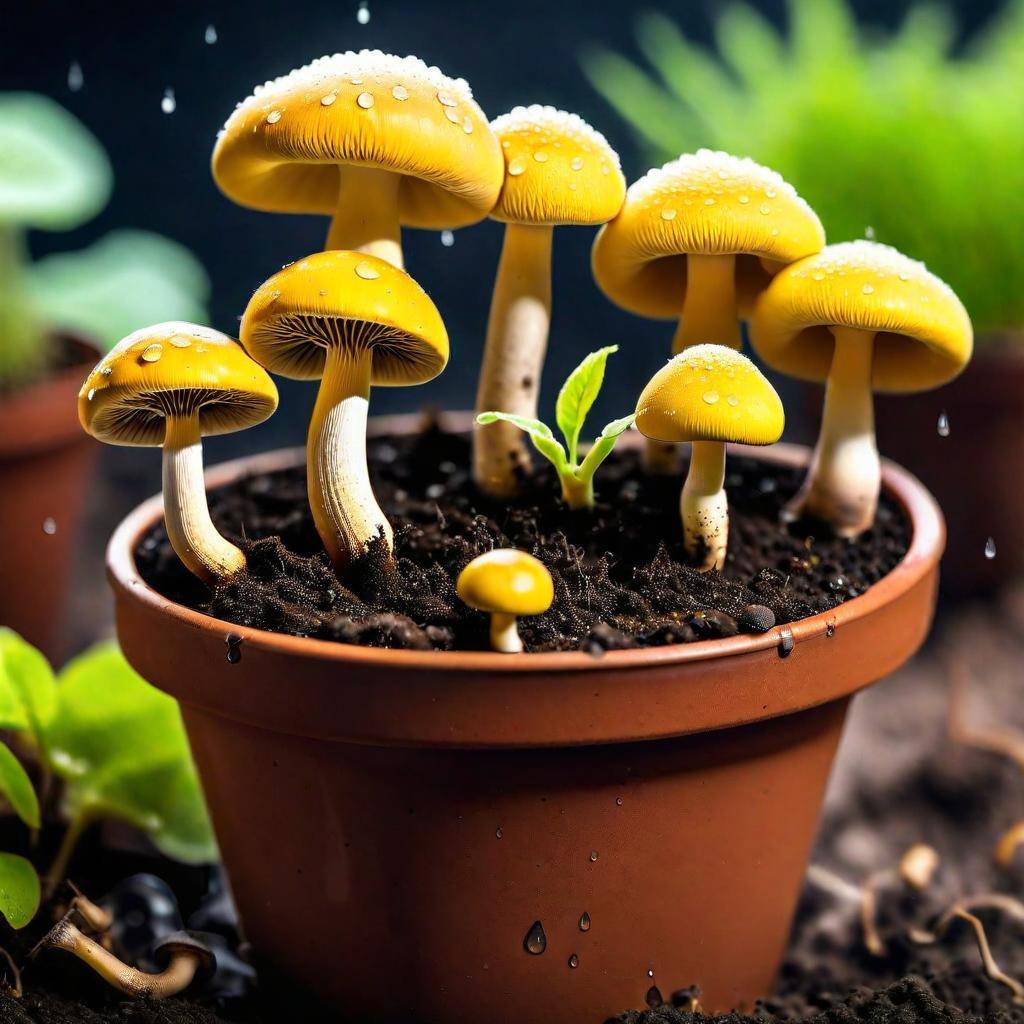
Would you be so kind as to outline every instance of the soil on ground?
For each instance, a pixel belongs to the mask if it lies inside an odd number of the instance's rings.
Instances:
[[[546,614],[520,620],[520,632],[527,651],[602,650],[662,645],[757,632],[833,608],[863,592],[893,568],[907,551],[910,528],[900,508],[884,497],[874,527],[854,542],[836,538],[823,523],[782,524],[779,513],[800,484],[803,472],[735,456],[728,461],[726,485],[730,503],[729,555],[724,572],[700,573],[686,563],[678,507],[681,476],[653,478],[643,473],[638,451],[615,452],[598,472],[596,509],[573,512],[562,502],[553,470],[545,464],[524,486],[522,497],[512,504],[494,502],[479,494],[470,480],[468,438],[429,426],[419,435],[371,440],[368,450],[376,494],[395,531],[395,564],[389,567],[378,544],[339,581],[325,555],[308,510],[303,468],[245,479],[210,494],[211,515],[220,530],[246,550],[250,569],[212,594],[186,572],[172,551],[161,524],[142,540],[137,556],[141,574],[155,589],[179,602],[237,624],[289,634],[379,647],[452,650],[487,648],[488,617],[463,605],[454,592],[458,574],[473,557],[499,546],[529,551],[546,565],[554,579],[555,601]]]

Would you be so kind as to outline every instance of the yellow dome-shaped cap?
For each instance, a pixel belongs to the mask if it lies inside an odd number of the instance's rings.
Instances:
[[[546,567],[535,557],[515,549],[496,549],[475,558],[462,570],[457,582],[457,593],[461,600],[469,606],[485,612],[514,615],[534,615],[543,613],[551,606],[554,596],[552,579]]]
[[[198,413],[200,429],[205,436],[228,433],[260,423],[275,411],[278,401],[277,387],[261,365],[251,359],[237,341],[213,329],[184,322],[167,322],[141,329],[123,339],[101,360],[87,378],[78,396],[79,417],[84,429],[101,441],[122,445],[159,446],[164,442],[166,417]]]
[[[671,359],[647,384],[638,400],[636,426],[647,437],[666,442],[717,441],[764,445],[778,441],[786,421],[782,404],[772,385],[748,358],[726,346],[702,344],[690,347]]]
[[[436,306],[411,275],[382,259],[359,252],[335,250],[313,254],[284,268],[264,283],[252,297],[244,313],[239,331],[242,343],[253,358],[273,372],[296,379],[319,379],[323,374],[328,347],[373,348],[372,385],[377,386],[400,386],[424,383],[442,372],[450,354],[447,332]]]
[[[454,228],[477,222],[488,215],[501,189],[504,168],[499,145],[465,80],[452,79],[418,59],[365,50],[325,56],[262,86],[236,108],[218,138],[212,161],[213,176],[224,194],[241,205],[269,211],[304,213],[334,213],[339,197],[339,165],[350,164],[389,171],[403,176],[398,192],[400,222],[418,228]]]
[[[829,376],[835,339],[829,328],[839,326],[876,332],[873,363],[873,386],[877,391],[912,392],[936,388],[956,376],[970,360],[974,337],[968,314],[954,292],[920,262],[908,258],[891,247],[866,240],[831,245],[781,272],[757,302],[750,324],[750,339],[761,358],[775,369],[798,378],[820,382]]]
[[[592,225],[605,223],[620,211],[625,197],[625,184],[617,155],[602,135],[577,115],[548,106],[533,105],[528,107],[519,106],[492,121],[491,127],[501,144],[505,161],[505,179],[497,204],[490,214],[494,219],[510,223],[540,225]]]
[[[677,318],[683,305],[687,280],[686,255],[737,255],[736,273],[741,302],[747,303],[763,288],[778,267],[820,250],[826,237],[817,215],[779,174],[751,160],[701,148],[696,154],[687,154],[650,172],[629,187],[621,213],[598,233],[592,253],[592,269],[598,285],[613,302],[634,313],[651,317]]]

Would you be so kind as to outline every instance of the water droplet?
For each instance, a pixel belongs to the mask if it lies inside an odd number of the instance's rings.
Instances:
[[[708,197],[704,199],[704,206],[711,206],[716,204],[716,200],[712,197]]]
[[[677,215],[677,211],[673,208],[665,207],[661,209],[661,218],[666,221],[671,221],[675,219]]]
[[[74,93],[80,92],[84,85],[84,76],[82,68],[78,61],[73,61],[69,67],[67,75],[67,81],[68,89]]]
[[[495,835],[497,839],[503,839],[503,830],[500,826],[495,830]]]
[[[446,107],[444,109],[444,115],[449,122],[455,125],[461,125],[461,118],[456,108]]]
[[[869,240],[874,240],[876,236],[875,230],[873,226],[867,225],[864,230],[864,237]]]
[[[365,280],[374,280],[380,277],[380,272],[369,262],[364,260],[357,264],[355,268],[355,272],[357,276]]]
[[[402,85],[398,84],[392,88],[392,94],[393,98],[400,101],[406,101],[409,97],[409,93],[407,88]]]
[[[584,160],[578,156],[573,158],[570,164],[571,169],[575,171],[580,171],[584,165]]]
[[[760,214],[765,215],[770,214],[771,210],[770,206],[767,204],[762,204],[759,208]]]
[[[821,281],[825,279],[825,274],[819,271],[815,271],[812,275],[812,279],[816,281]]]
[[[984,554],[986,559],[991,560],[995,558],[996,554],[996,545],[993,537],[989,537],[985,543]]]
[[[173,89],[169,87],[165,89],[160,105],[163,113],[169,115],[175,112],[176,108],[176,97]]]
[[[773,226],[770,231],[770,236],[774,237],[778,236],[780,232],[778,227]]]
[[[362,85],[364,81],[362,78],[354,77],[349,80],[351,85]]]
[[[779,656],[784,658],[789,656],[795,648],[795,638],[792,631],[788,626],[784,626],[781,631],[779,643]]]
[[[709,390],[702,395],[702,399],[706,404],[713,405],[719,401],[720,397],[719,393],[713,390]]]
[[[467,115],[463,120],[462,124],[463,130],[465,134],[472,134],[474,127],[472,119]]]
[[[361,0],[361,1],[358,7],[356,17],[358,24],[365,25],[369,23],[371,16],[371,14],[367,0]]]
[[[169,343],[176,348],[186,348],[190,347],[192,343],[191,339],[186,336],[179,334],[169,337]]]
[[[332,92],[323,96],[320,101],[321,105],[327,107],[335,103],[337,99],[337,93]]]
[[[871,284],[864,284],[861,289],[863,294],[868,295],[873,294],[875,290]]]
[[[51,536],[57,534],[57,521],[52,517],[45,517],[42,522],[42,529],[45,534]]]
[[[358,106],[363,109],[370,109],[374,104],[374,97],[369,92],[361,92],[357,97],[356,101]]]
[[[215,45],[218,41],[218,35],[216,27],[212,24],[206,26],[204,33],[204,42],[208,45]]]
[[[616,805],[618,806],[622,806],[624,802],[622,797],[620,796],[616,798]]]
[[[545,952],[547,944],[546,936],[541,921],[537,920],[532,924],[524,940],[524,947],[526,951],[532,955],[540,955]]]
[[[826,622],[826,637],[831,638],[835,635],[836,629],[836,622],[833,617]]]
[[[440,238],[441,244],[445,247],[452,247],[455,242],[455,238],[454,233],[450,230],[443,230],[440,234]]]
[[[739,397],[733,394],[728,395],[726,400],[728,404],[732,407],[737,407],[739,404]]]
[[[648,990],[645,997],[646,1004],[653,1009],[662,1006],[664,1001],[661,993],[657,986],[652,985]]]
[[[96,388],[89,388],[87,395],[87,401],[92,401],[94,398],[96,392]]]
[[[549,154],[544,150],[538,150],[534,152],[533,157],[536,162],[543,163],[547,162],[549,158]]]
[[[573,953],[570,956],[568,960],[568,965],[570,969],[574,969],[578,968],[579,964],[579,958],[577,954]]]
[[[748,204],[750,200],[749,196],[744,194],[738,195],[738,202],[743,205]]]
[[[447,93],[442,91],[437,93],[437,98],[439,103],[446,107],[453,107],[457,106],[457,100]]]
[[[236,664],[240,662],[242,658],[241,646],[244,638],[235,633],[229,633],[225,639],[227,649],[226,654],[226,661],[231,664]]]
[[[511,176],[517,176],[521,175],[526,171],[526,161],[519,157],[517,157],[510,162],[508,166],[508,174]]]
[[[589,859],[592,863],[597,861],[599,857],[598,851],[594,850],[589,854]]]
[[[108,366],[105,366],[100,369],[100,374],[104,376],[110,376],[112,373],[112,367]]]
[[[146,347],[141,356],[142,361],[149,363],[156,363],[161,359],[163,352],[162,345],[155,343]]]
[[[950,425],[948,416],[946,412],[942,411],[938,417],[937,426],[937,432],[940,437],[948,437],[950,434]]]
[[[281,120],[282,114],[281,110],[273,110],[266,116],[266,124],[275,124]]]
[[[583,912],[579,920],[578,926],[581,932],[585,932],[589,931],[592,925],[592,920],[589,912]]]

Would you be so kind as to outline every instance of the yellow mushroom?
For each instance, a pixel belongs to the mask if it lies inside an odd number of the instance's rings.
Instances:
[[[692,442],[690,464],[681,497],[681,513],[686,551],[702,570],[721,569],[725,563],[728,539],[728,504],[724,486],[726,441],[765,446],[778,440],[784,427],[784,409],[772,385],[746,357],[728,347],[706,344],[689,347],[669,361],[650,381],[638,399],[636,426],[645,436],[666,443]]]
[[[938,387],[956,376],[970,359],[974,339],[968,314],[952,290],[922,265],[888,246],[864,240],[833,245],[781,272],[759,299],[750,322],[751,341],[758,354],[772,367],[801,379],[827,382],[821,430],[810,471],[801,490],[788,508],[790,518],[805,513],[829,522],[840,536],[855,537],[873,524],[880,488],[880,463],[875,438],[872,392],[916,392]]]
[[[84,429],[102,442],[134,446],[162,446],[165,523],[171,545],[189,571],[207,583],[216,583],[245,567],[245,555],[217,531],[210,517],[203,479],[202,437],[238,431],[266,420],[278,406],[277,388],[264,369],[250,358],[236,340],[209,328],[182,322],[167,322],[138,330],[118,343],[97,365],[86,380],[78,396],[79,416]]]
[[[500,148],[466,81],[449,77],[418,59],[365,50],[323,57],[259,87],[235,109],[218,138],[212,161],[213,176],[223,193],[241,205],[268,211],[333,215],[325,248],[369,252],[402,267],[401,225],[440,230],[468,225],[485,218],[498,198],[503,172]]]
[[[553,227],[561,225],[596,225],[605,223],[619,211],[626,192],[618,158],[603,136],[577,115],[545,106],[516,107],[490,123],[500,142],[505,161],[504,186],[490,217],[506,224],[502,251],[495,282],[476,404],[477,413],[494,411],[536,419],[539,388],[548,336],[551,307],[551,271]],[[518,491],[518,471],[527,470],[531,462],[522,431],[503,421],[488,425],[474,424],[473,471],[477,486],[495,498],[508,498]]]
[[[462,571],[457,582],[457,592],[461,600],[471,607],[491,614],[490,638],[493,649],[503,653],[519,653],[524,649],[517,628],[517,616],[541,614],[549,609],[554,599],[552,578],[543,563],[527,553],[514,549],[496,549],[474,558]]]
[[[370,386],[410,386],[428,381],[444,370],[449,354],[448,336],[438,310],[422,288],[405,272],[384,259],[357,252],[326,251],[293,263],[265,282],[252,296],[241,321],[240,338],[250,355],[269,370],[290,378],[321,381],[307,439],[307,485],[313,518],[330,558],[339,569],[361,554],[375,538],[382,537],[390,550],[393,530],[375,500],[367,468],[365,438]]]
[[[752,301],[781,267],[822,249],[825,234],[817,215],[779,174],[752,161],[704,148],[652,170],[629,187],[621,213],[598,233],[592,252],[592,267],[597,284],[611,300],[627,310],[646,317],[680,318],[672,346],[673,354],[699,342],[741,347],[739,322]],[[673,450],[652,443],[647,450],[649,470],[662,473],[674,471]]]

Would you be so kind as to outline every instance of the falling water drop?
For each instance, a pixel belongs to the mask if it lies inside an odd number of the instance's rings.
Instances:
[[[44,518],[42,524],[42,529],[45,534],[49,536],[54,536],[57,532],[57,522],[53,517],[49,516]]]
[[[204,42],[208,45],[215,45],[218,41],[218,35],[216,27],[212,24],[206,26],[204,33]]]
[[[371,18],[371,14],[367,0],[361,0],[358,7],[356,17],[358,24],[363,25],[368,24]]]
[[[234,633],[229,633],[224,640],[227,646],[226,659],[230,664],[237,664],[241,661],[242,657],[241,647],[243,638],[239,635]]]
[[[496,829],[495,834],[496,838],[500,840],[503,838],[503,830],[500,826]]]
[[[592,921],[589,912],[584,911],[579,920],[579,929],[581,932],[585,932],[589,931],[592,925]]]
[[[597,861],[599,858],[599,854],[597,850],[592,850],[589,855],[589,859],[592,863]]]
[[[532,955],[540,955],[545,952],[547,945],[547,939],[541,921],[536,920],[530,928],[524,940],[524,949]]]
[[[867,225],[864,230],[864,237],[868,240],[875,240],[876,234],[874,227],[871,225]]]
[[[84,76],[82,68],[78,61],[73,61],[69,67],[67,77],[67,84],[70,91],[77,93],[83,88],[84,82]]]
[[[996,545],[993,537],[989,537],[985,543],[984,554],[986,559],[991,560],[995,558],[996,554]]]
[[[440,239],[442,246],[450,248],[455,244],[455,237],[453,231],[449,230],[443,230],[440,234]]]
[[[944,438],[950,436],[950,425],[948,416],[946,412],[942,411],[938,417],[937,426],[937,432],[939,436]]]
[[[165,89],[161,102],[161,109],[163,113],[169,115],[174,113],[176,109],[176,97],[173,89],[169,87]]]

